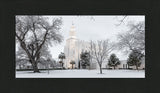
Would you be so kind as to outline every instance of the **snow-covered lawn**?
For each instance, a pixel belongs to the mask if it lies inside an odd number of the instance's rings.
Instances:
[[[99,74],[99,70],[50,70],[48,75],[47,69],[46,71],[41,71],[41,73],[33,73],[33,71],[16,71],[16,78],[145,78],[145,71],[143,70],[138,70],[140,71],[134,70],[105,70],[101,71],[103,72],[103,74]]]

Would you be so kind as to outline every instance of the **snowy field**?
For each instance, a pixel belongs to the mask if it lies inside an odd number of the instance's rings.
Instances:
[[[145,71],[143,70],[138,70],[140,71],[134,70],[103,70],[103,74],[99,74],[99,70],[50,70],[48,75],[48,73],[47,69],[46,71],[41,71],[41,73],[33,73],[33,71],[16,71],[16,78],[145,78]]]

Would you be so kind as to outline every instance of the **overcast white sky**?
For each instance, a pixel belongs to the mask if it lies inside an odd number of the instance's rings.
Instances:
[[[50,47],[51,53],[53,58],[56,59],[58,58],[58,54],[64,50],[64,45],[66,44],[66,40],[69,36],[69,33],[72,23],[73,22],[76,29],[76,35],[78,39],[87,41],[92,40],[96,40],[109,39],[114,42],[118,41],[117,40],[117,35],[118,33],[122,33],[128,30],[127,26],[127,22],[133,21],[137,22],[140,21],[145,20],[145,16],[141,15],[142,16],[129,16],[125,19],[125,23],[123,23],[119,26],[117,26],[115,25],[119,23],[118,19],[119,20],[123,18],[122,16],[117,16],[113,15],[113,16],[81,16],[61,16],[63,21],[62,29],[60,30],[63,36],[64,36],[64,40],[61,44],[57,45],[53,45],[53,47]],[[120,52],[122,51],[112,51],[118,56],[120,60],[126,60],[128,56],[127,56]],[[93,20],[92,21],[92,17],[95,19]],[[58,17],[60,16],[56,16],[54,17]]]
[[[119,23],[118,19],[119,20],[123,18],[123,16],[115,16],[117,15],[109,16],[105,15],[101,16],[91,15],[93,16],[76,16],[78,15],[73,16],[72,14],[72,16],[66,15],[68,16],[64,16],[58,15],[60,16],[47,16],[50,17],[62,17],[63,23],[62,27],[60,31],[61,33],[64,37],[64,41],[60,44],[54,45],[51,47],[50,46],[50,51],[54,59],[57,59],[59,54],[64,51],[64,45],[66,44],[66,40],[69,36],[69,32],[73,21],[76,31],[76,35],[78,39],[88,41],[92,40],[96,40],[109,39],[114,42],[117,42],[117,35],[118,33],[122,33],[128,30],[127,26],[127,22],[134,21],[136,22],[145,20],[145,16],[141,15],[134,16],[130,16],[126,17],[125,22],[126,23],[123,23],[119,26],[117,26],[115,25]],[[121,60],[126,60],[128,56],[120,52],[122,51],[113,51],[119,58]],[[91,18],[93,17],[94,19]]]

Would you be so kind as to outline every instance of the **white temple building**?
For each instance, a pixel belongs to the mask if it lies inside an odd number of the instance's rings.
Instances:
[[[64,67],[67,68],[71,68],[72,66],[70,63],[72,60],[76,62],[75,63],[74,68],[78,68],[80,57],[81,52],[84,51],[88,50],[89,44],[90,43],[85,41],[79,40],[76,36],[76,31],[74,26],[73,23],[69,32],[69,37],[66,41],[66,44],[64,48],[64,52],[66,57],[64,64]],[[97,64],[96,66],[97,63],[92,63],[90,67],[93,69],[96,68]]]
[[[79,40],[76,36],[76,30],[73,24],[72,24],[71,28],[69,32],[69,36],[67,40],[66,41],[66,45],[64,47],[64,53],[66,57],[66,59],[64,61],[64,67],[67,68],[72,68],[72,65],[70,63],[72,60],[75,61],[74,68],[78,68],[79,67],[80,55],[82,51],[85,52],[83,51],[88,51],[89,49],[88,47],[90,46],[89,42],[81,40]],[[92,59],[92,62],[90,62],[90,67],[88,68],[93,69],[99,69],[98,62],[97,64],[96,60]],[[120,65],[116,68],[126,68],[127,63],[126,60],[124,61],[122,61]],[[105,62],[103,62],[102,67],[103,68],[109,68],[107,64],[108,63],[107,58]],[[145,64],[142,64],[140,68],[145,68]],[[141,62],[144,63],[146,62]],[[80,67],[82,67],[81,65]]]

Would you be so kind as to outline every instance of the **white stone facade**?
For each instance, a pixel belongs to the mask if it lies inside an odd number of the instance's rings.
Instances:
[[[64,61],[64,67],[66,68],[70,68],[73,66],[70,64],[71,60],[75,61],[75,63],[74,68],[78,68],[79,63],[78,63],[80,59],[80,55],[82,51],[84,51],[88,50],[89,44],[89,42],[84,41],[77,39],[76,34],[75,27],[72,25],[71,29],[69,33],[69,37],[66,41],[66,44],[64,48],[64,51],[66,58]],[[94,66],[97,66],[96,63],[91,64],[91,66],[95,68],[97,68]]]

